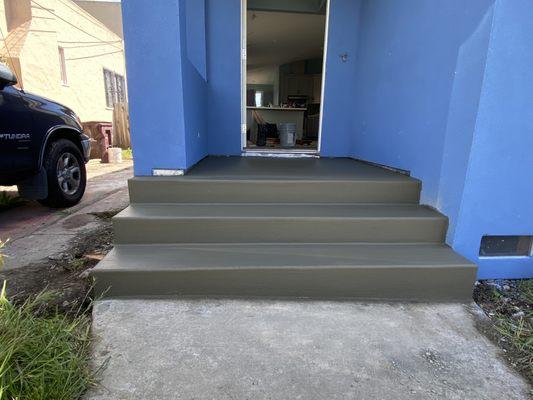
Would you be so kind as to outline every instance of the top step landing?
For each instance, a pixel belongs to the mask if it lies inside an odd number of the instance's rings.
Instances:
[[[418,203],[420,194],[421,184],[417,179],[389,170],[346,158],[293,158],[233,157],[207,157],[192,168],[182,177],[136,177],[129,181],[131,203],[231,203],[236,202],[293,203]]]

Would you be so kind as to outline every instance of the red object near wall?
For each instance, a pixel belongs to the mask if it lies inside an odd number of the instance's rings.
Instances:
[[[84,132],[91,138],[91,152],[90,159],[100,159],[104,162],[108,162],[107,157],[107,149],[113,145],[113,127],[112,123],[106,122],[91,121],[83,123]]]

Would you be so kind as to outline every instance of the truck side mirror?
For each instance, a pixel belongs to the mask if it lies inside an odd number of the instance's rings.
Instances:
[[[0,63],[0,90],[4,89],[5,87],[10,86],[17,84],[17,79],[14,73],[4,64]]]

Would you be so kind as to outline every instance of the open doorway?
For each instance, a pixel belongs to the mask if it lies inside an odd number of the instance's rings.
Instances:
[[[297,2],[254,0],[243,0],[243,107],[242,147],[245,152],[277,152],[318,153],[320,148],[326,39],[327,13],[327,0],[301,0]]]

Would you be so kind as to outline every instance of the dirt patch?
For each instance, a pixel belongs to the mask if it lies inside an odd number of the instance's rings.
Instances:
[[[97,220],[97,217],[91,214],[76,214],[71,217],[67,218],[62,224],[64,228],[69,229],[74,229],[82,227],[87,225]]]
[[[88,235],[84,234],[74,239],[73,244],[68,250],[56,256],[50,257],[45,261],[20,268],[0,272],[0,281],[7,280],[7,295],[15,304],[21,304],[27,299],[44,291],[53,293],[47,306],[52,309],[68,314],[84,308],[91,303],[91,295],[92,281],[87,270],[95,266],[113,247],[113,234],[111,221],[112,213],[89,215],[90,219],[102,219],[101,227],[92,232]]]
[[[508,362],[521,373],[533,385],[533,279],[525,280],[489,280],[477,282],[474,291],[474,299],[484,312],[491,322],[490,326],[484,326],[479,329],[501,347]]]

